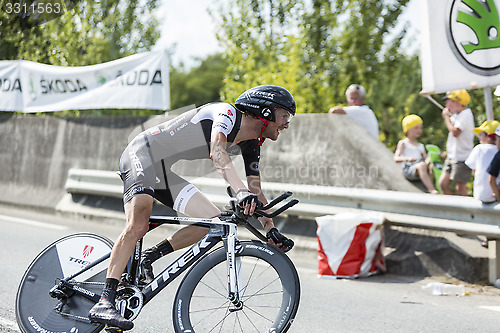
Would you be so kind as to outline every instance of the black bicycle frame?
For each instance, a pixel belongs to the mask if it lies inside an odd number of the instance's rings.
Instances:
[[[165,269],[149,284],[143,288],[142,292],[144,296],[144,304],[146,304],[163,289],[200,258],[209,251],[221,240],[221,236],[207,236],[195,244],[175,261]]]
[[[146,304],[164,288],[211,249],[226,236],[229,234],[229,223],[236,224],[242,224],[259,239],[266,242],[267,238],[263,235],[248,222],[246,218],[240,216],[242,212],[233,199],[231,203],[234,213],[224,212],[219,218],[222,223],[218,223],[211,219],[206,219],[183,217],[150,217],[148,232],[163,224],[187,225],[191,225],[209,228],[208,234],[189,249],[175,261],[165,269],[149,284],[142,289],[144,305]],[[49,293],[52,297],[59,298],[70,297],[71,292],[76,293],[88,299],[97,303],[99,300],[100,296],[80,286],[75,285],[69,282],[71,280],[86,271],[94,267],[110,257],[110,252],[71,276],[61,280],[51,289]],[[142,248],[143,238],[138,241],[127,266],[126,273],[126,280],[133,285],[137,285],[139,277],[139,265]],[[255,214],[258,216],[264,216],[272,218],[280,214],[287,209],[298,203],[298,200],[294,199],[270,214],[263,212],[292,195],[292,192],[285,192]]]
[[[163,224],[181,224],[192,225],[209,228],[208,234],[185,252],[176,260],[166,268],[149,284],[142,289],[144,300],[145,305],[162,290],[199,259],[221,241],[223,236],[227,235],[229,231],[228,225],[222,224],[213,224],[211,219],[202,219],[175,217],[167,217],[151,217],[148,232]],[[99,302],[100,296],[80,286],[75,285],[69,282],[69,281],[99,264],[110,257],[111,253],[108,253],[74,274],[60,281],[51,291],[59,287],[63,287],[65,291],[72,291],[94,302]],[[137,286],[138,278],[138,271],[143,239],[141,238],[138,242],[127,265],[127,280]],[[219,218],[223,221],[231,221],[230,215],[224,215]],[[204,221],[203,222],[187,223],[182,223],[188,220]]]

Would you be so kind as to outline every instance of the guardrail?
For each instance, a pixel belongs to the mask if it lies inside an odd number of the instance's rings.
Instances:
[[[489,279],[492,283],[500,277],[500,246],[497,246],[497,240],[500,240],[500,204],[483,204],[474,198],[379,190],[307,185],[274,183],[263,183],[262,188],[267,198],[272,198],[287,190],[292,191],[300,203],[288,210],[287,214],[311,218],[348,211],[374,211],[383,212],[387,222],[394,225],[454,232],[475,235],[483,235],[490,239],[489,247],[490,255]],[[118,198],[122,197],[122,181],[115,172],[109,171],[78,169],[70,169],[65,187],[69,193],[109,196]],[[223,179],[211,178],[186,178],[196,186],[217,206],[222,207],[229,202],[225,191],[227,185]]]

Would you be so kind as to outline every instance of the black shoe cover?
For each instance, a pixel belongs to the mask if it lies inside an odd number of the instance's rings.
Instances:
[[[111,327],[116,327],[120,328],[124,330],[128,330],[132,329],[134,325],[132,321],[126,319],[120,315],[117,309],[113,305],[110,301],[106,300],[101,300],[90,309],[88,316],[91,322],[95,322],[104,324]]]

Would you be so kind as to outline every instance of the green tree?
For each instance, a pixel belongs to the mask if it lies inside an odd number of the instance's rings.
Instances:
[[[171,108],[174,109],[193,104],[199,106],[207,103],[220,101],[220,92],[222,88],[224,75],[227,65],[226,61],[221,54],[208,55],[205,59],[202,59],[200,65],[192,68],[189,70],[184,69],[182,64],[177,68],[172,67],[170,72]]]
[[[1,0],[0,25],[0,42],[2,46],[0,53],[0,59],[9,60],[24,59],[53,65],[72,66],[88,65],[100,63],[112,60],[136,53],[150,50],[159,37],[158,23],[153,14],[157,7],[158,0],[141,1],[137,0],[108,0],[104,1],[88,0],[73,2],[74,6],[68,10],[65,14],[42,25],[32,24],[28,18],[6,13],[5,7],[9,0]]]
[[[214,15],[223,28],[219,31],[218,38],[225,50],[225,56],[228,62],[224,80],[224,85],[221,95],[223,100],[231,103],[244,91],[252,86],[263,84],[276,84],[285,86],[295,94],[300,110],[305,110],[306,101],[301,94],[294,93],[306,88],[308,79],[300,76],[300,70],[303,50],[301,42],[296,33],[298,29],[296,23],[299,17],[299,10],[301,6],[297,1],[255,0],[231,0]]]
[[[137,53],[151,50],[159,37],[158,23],[153,13],[158,5],[158,0],[141,1],[137,0],[86,0],[67,2],[73,6],[65,7],[66,11],[63,15],[40,25],[32,22],[29,17],[9,14],[5,9],[10,0],[0,0],[2,10],[0,16],[0,60],[14,60],[23,59],[52,65],[67,66],[80,66],[97,64],[113,60]],[[72,110],[52,113],[57,116],[123,115],[146,115],[159,113],[155,110]]]
[[[412,43],[406,37],[405,28],[398,32],[393,31],[408,0],[379,1],[373,0],[334,1],[328,0],[294,1],[258,0],[231,0],[215,16],[222,28],[218,36],[225,49],[228,65],[221,97],[231,103],[240,92],[254,85],[268,83],[280,84],[288,88],[297,100],[298,112],[327,112],[332,105],[345,104],[345,90],[352,83],[362,84],[368,91],[367,101],[378,117],[381,130],[381,140],[392,148],[401,137],[401,120],[406,114],[417,113],[428,119],[430,128],[442,126],[439,111],[424,98],[418,95],[421,87],[420,66],[417,56],[404,51],[403,42]],[[438,134],[440,143],[444,135]]]

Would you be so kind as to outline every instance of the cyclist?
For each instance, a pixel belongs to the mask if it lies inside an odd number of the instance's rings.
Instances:
[[[252,216],[259,200],[264,205],[268,202],[262,192],[259,171],[260,147],[266,138],[276,141],[281,131],[288,128],[296,108],[293,96],[283,87],[272,85],[262,85],[247,90],[236,99],[235,106],[228,103],[211,103],[184,113],[171,120],[146,130],[138,135],[130,142],[120,158],[120,171],[124,186],[124,207],[127,220],[127,224],[112,249],[105,285],[100,300],[89,312],[89,320],[126,330],[133,328],[133,323],[121,316],[115,307],[116,290],[122,274],[137,242],[147,231],[154,198],[177,211],[192,217],[217,218],[222,213],[193,185],[171,171],[172,164],[180,160],[211,159],[216,170],[229,184],[235,193],[238,204],[244,208],[244,214]],[[144,278],[149,281],[153,276],[151,262],[168,253],[193,244],[205,236],[208,230],[202,227],[188,226],[181,229],[155,247],[144,252],[142,265]],[[284,244],[287,239],[275,228],[272,219],[261,217],[260,221],[266,233],[270,243],[278,246],[285,251],[290,249]],[[240,178],[229,156],[239,154],[243,156],[247,178],[248,188]]]

